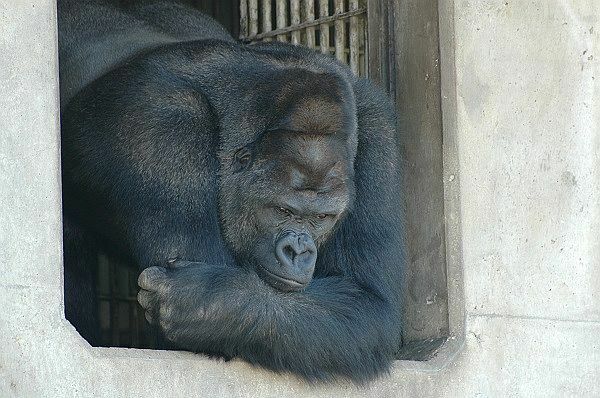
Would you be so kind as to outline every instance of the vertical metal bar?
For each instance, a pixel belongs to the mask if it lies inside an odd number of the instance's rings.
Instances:
[[[271,12],[272,14],[271,0],[263,0],[262,5],[262,31],[263,33],[270,32],[272,29]],[[272,38],[265,38],[264,41],[272,41]]]
[[[229,25],[232,30],[231,34],[235,37],[239,37],[240,33],[240,0],[234,1],[229,2],[229,8],[227,14],[229,18]]]
[[[367,62],[368,75],[369,79],[377,84],[382,88],[387,89],[388,76],[386,68],[387,64],[387,55],[384,50],[387,40],[386,36],[387,32],[385,25],[386,25],[387,18],[385,10],[386,2],[382,0],[367,0],[367,27],[368,31],[367,36],[368,55]]]
[[[335,34],[334,38],[335,44],[335,54],[337,59],[345,63],[346,61],[346,56],[345,52],[346,48],[345,41],[345,20],[336,20],[334,24],[335,30]],[[344,13],[344,0],[334,0],[334,8],[335,14]]]
[[[138,318],[138,303],[136,300],[128,301],[129,309],[129,331],[131,338],[131,347],[139,347],[140,345],[139,337]],[[128,284],[127,289],[128,297],[135,298],[137,293],[136,285],[135,281],[137,281],[136,275],[133,271],[128,269],[127,273],[128,279]]]
[[[97,292],[100,296],[98,302],[98,310],[99,322],[101,333],[101,340],[103,345],[111,345],[110,326],[110,282],[111,284],[109,266],[102,254],[97,254],[98,273],[97,278],[98,288]]]
[[[360,42],[358,65],[359,65],[358,72],[361,76],[368,76],[367,61],[369,54],[369,47],[367,44],[368,37],[367,36],[367,18],[365,14],[360,16],[358,28],[360,33],[359,38],[359,44]]]
[[[388,92],[393,102],[396,103],[397,92],[396,87],[396,60],[397,60],[395,39],[396,35],[394,8],[393,3],[388,3],[387,24],[387,35],[388,41],[387,50],[387,58],[389,74]],[[437,35],[432,37],[438,37]]]
[[[320,24],[320,49],[322,53],[329,53],[329,47],[330,37],[329,33],[330,24]],[[320,0],[319,7],[319,11],[320,17],[324,17],[329,16],[329,9],[328,5],[329,1],[327,0]]]
[[[239,16],[240,30],[239,34],[240,38],[244,38],[248,36],[248,9],[247,0],[240,0],[240,7]]]
[[[276,18],[277,28],[285,28],[287,24],[287,0],[276,0]],[[277,36],[277,40],[281,42],[286,42],[287,40],[285,33]]]
[[[118,293],[117,268],[115,263],[112,259],[109,262],[110,294],[110,318],[111,340],[111,345],[118,346],[119,344],[119,303],[116,297]]]
[[[349,46],[350,54],[350,66],[352,71],[355,75],[359,75],[359,16],[352,16],[350,19]],[[350,0],[349,5],[350,11],[358,10],[358,0]]]
[[[300,25],[300,0],[290,0],[291,26]],[[301,43],[301,30],[295,30],[291,32],[291,42],[296,45]]]
[[[138,318],[139,318],[137,302],[131,302],[130,305],[130,332],[132,337],[131,340],[131,348],[141,348],[140,341],[140,334]]]
[[[305,7],[306,21],[313,21],[315,16],[314,13],[314,0],[305,0]],[[315,48],[315,27],[308,27],[306,30],[306,45],[311,48]]]
[[[362,71],[362,76],[369,77],[369,62],[368,62],[370,54],[369,53],[369,46],[368,23],[368,18],[365,16],[363,16],[363,22],[362,26],[364,42],[363,43],[364,49],[364,53],[362,59],[363,70]]]
[[[217,1],[218,2],[213,2],[212,7],[212,14],[213,18],[223,24],[224,20],[222,17],[222,3]]]
[[[258,0],[249,0],[249,35],[252,36],[256,35],[258,32]]]
[[[212,11],[211,8],[211,3],[207,0],[203,0],[199,2],[201,10],[205,13],[209,13]],[[125,3],[124,1],[123,3]]]

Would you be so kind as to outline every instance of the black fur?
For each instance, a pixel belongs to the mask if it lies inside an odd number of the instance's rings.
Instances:
[[[192,351],[240,358],[275,371],[295,373],[309,380],[349,379],[360,384],[387,372],[400,343],[400,276],[404,262],[402,198],[394,114],[389,101],[366,80],[354,77],[344,65],[311,50],[277,42],[247,46],[234,41],[215,21],[183,6],[153,1],[119,9],[106,2],[73,1],[59,1],[63,182],[65,229],[65,288],[67,317],[93,345],[97,334],[93,324],[93,283],[89,241],[114,255],[137,264],[142,271],[140,300],[149,318],[175,346]],[[255,210],[239,210],[260,195],[278,199],[281,195],[276,187],[262,186],[234,165],[240,147],[259,152],[270,162],[281,142],[305,143],[277,135],[270,147],[265,135],[283,123],[297,122],[337,130],[331,134],[312,133],[318,149],[333,151],[344,160],[340,170],[345,192],[334,197],[345,207],[325,233],[313,237],[319,247],[312,282],[300,291],[285,292],[258,276],[250,253],[258,243],[247,235],[259,216]],[[302,107],[289,117],[289,107],[315,99],[333,106],[315,114]],[[327,125],[335,111],[342,115],[340,125]],[[294,159],[303,159],[304,154],[296,152]]]

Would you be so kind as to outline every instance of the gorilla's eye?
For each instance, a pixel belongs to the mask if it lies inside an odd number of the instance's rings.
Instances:
[[[252,159],[251,151],[247,148],[240,148],[234,155],[234,167],[235,171],[242,171],[240,170],[247,168],[250,163]]]
[[[289,216],[293,215],[293,212],[290,210],[286,208],[282,207],[278,207],[277,210],[280,214],[287,216]]]
[[[327,218],[328,216],[327,214],[321,213],[319,214],[317,214],[317,218],[322,220]]]

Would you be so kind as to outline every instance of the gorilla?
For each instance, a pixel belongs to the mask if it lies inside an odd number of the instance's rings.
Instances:
[[[279,373],[291,373],[312,382],[349,380],[361,385],[387,372],[401,344],[400,276],[404,262],[403,233],[403,203],[395,117],[390,101],[368,81],[355,76],[334,58],[303,47],[277,42],[248,45],[234,40],[216,21],[180,3],[153,1],[137,2],[62,0],[58,4],[65,271],[65,316],[92,345],[98,344],[98,317],[96,308],[94,259],[99,249],[140,269],[138,300],[149,322],[159,330],[166,347],[187,350],[225,359],[238,358]]]

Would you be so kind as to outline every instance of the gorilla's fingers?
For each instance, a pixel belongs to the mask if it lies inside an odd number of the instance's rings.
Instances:
[[[171,269],[181,268],[188,267],[188,266],[198,264],[197,262],[179,259],[172,259],[167,262],[167,267]]]
[[[151,312],[147,311],[145,313],[145,317],[147,321],[151,324],[153,324],[154,323],[153,318],[150,313]]]
[[[152,305],[153,299],[153,293],[150,292],[145,290],[140,290],[137,295],[137,300],[140,305],[146,310],[150,309]]]
[[[140,288],[147,290],[154,291],[158,290],[161,284],[165,281],[166,275],[166,269],[163,267],[154,266],[145,269],[139,276],[138,280],[138,284]]]
[[[157,311],[156,307],[157,301],[156,293],[149,291],[141,289],[137,295],[137,301],[145,311],[145,317],[147,321],[151,324],[153,324],[155,319],[156,319],[155,315]]]

